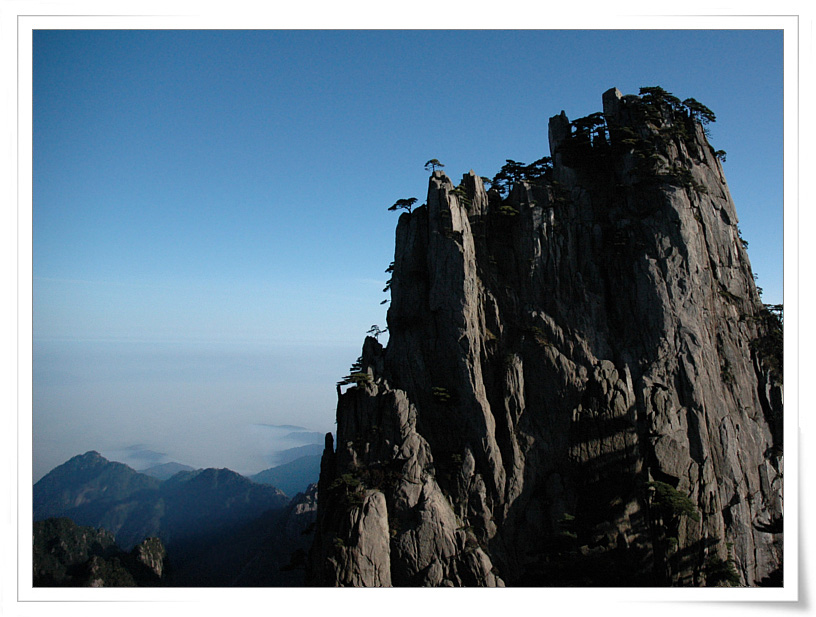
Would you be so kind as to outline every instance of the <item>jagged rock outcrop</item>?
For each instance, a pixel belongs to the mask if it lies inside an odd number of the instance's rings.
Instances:
[[[563,112],[550,120],[551,166],[535,177],[516,174],[506,197],[471,171],[457,187],[439,170],[430,177],[427,204],[401,216],[397,228],[386,348],[366,338],[355,384],[338,397],[336,449],[329,435],[321,467],[317,529],[310,557],[309,581],[315,585],[755,585],[778,576],[782,562],[781,529],[782,503],[781,378],[758,341],[769,333],[717,152],[708,143],[703,125],[709,111],[691,99],[683,103],[658,89],[641,96],[623,96],[615,89],[604,94],[604,112],[571,123]]]
[[[135,561],[144,566],[158,578],[161,579],[164,573],[164,563],[167,556],[167,552],[163,544],[159,538],[147,538],[131,550]]]
[[[33,528],[33,585],[37,587],[113,587],[158,586],[164,583],[164,567],[166,551],[159,538],[147,538],[127,553],[116,545],[113,534],[106,530],[77,525],[68,518],[51,518],[35,522]]]

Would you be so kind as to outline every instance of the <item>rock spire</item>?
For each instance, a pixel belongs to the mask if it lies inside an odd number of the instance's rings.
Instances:
[[[439,169],[431,174],[426,205],[401,215],[397,228],[386,348],[369,336],[363,346],[361,377],[338,398],[336,444],[328,438],[320,478],[317,530],[309,565],[310,584],[366,586],[642,585],[760,585],[779,578],[782,561],[782,506],[781,377],[759,342],[769,332],[720,161],[695,110],[657,87],[634,97],[610,89],[603,97],[603,112],[571,122],[563,112],[549,121],[551,161],[541,175],[516,176],[503,193],[470,171],[457,186]]]

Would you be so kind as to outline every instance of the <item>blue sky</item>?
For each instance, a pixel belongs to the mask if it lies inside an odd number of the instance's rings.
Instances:
[[[436,156],[455,181],[470,169],[492,177],[507,158],[528,162],[548,154],[547,121],[563,109],[571,119],[601,110],[601,94],[611,86],[635,94],[641,86],[660,85],[680,98],[694,97],[716,112],[711,143],[727,152],[725,171],[765,302],[782,303],[782,31],[137,31],[39,31],[34,34],[33,122],[34,479],[69,457],[90,449],[119,454],[137,446],[189,465],[227,467],[250,474],[268,466],[270,450],[281,445],[256,429],[263,424],[294,424],[319,433],[334,429],[335,383],[359,354],[364,334],[373,323],[385,327],[385,269],[392,259],[396,215],[386,210],[399,197],[425,197],[428,175],[422,163]]]

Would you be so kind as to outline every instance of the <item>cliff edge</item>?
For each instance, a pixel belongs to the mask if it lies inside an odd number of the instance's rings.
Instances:
[[[718,154],[708,143],[705,126],[711,112],[691,98],[683,103],[658,88],[625,97],[614,88],[603,95],[603,112],[571,122],[563,112],[549,121],[550,158],[534,168],[509,165],[489,189],[471,170],[457,187],[441,170],[431,175],[426,204],[401,216],[397,227],[386,347],[367,337],[353,385],[338,396],[336,445],[329,434],[321,466],[316,534],[309,561],[309,584],[362,586],[647,585],[757,585],[780,579],[782,563],[782,371],[761,343],[768,333],[767,311],[758,294]]]

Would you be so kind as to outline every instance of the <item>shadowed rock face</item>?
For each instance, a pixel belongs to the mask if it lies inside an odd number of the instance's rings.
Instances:
[[[427,205],[401,216],[397,227],[387,349],[369,337],[363,346],[362,365],[369,378],[338,397],[336,449],[329,437],[321,468],[317,532],[310,556],[310,583],[317,585],[715,585],[726,579],[753,586],[781,570],[781,388],[751,344],[762,335],[761,305],[721,166],[700,125],[679,109],[613,90],[604,94],[604,130],[598,135],[576,131],[563,112],[549,121],[553,168],[537,183],[517,182],[505,200],[471,171],[457,189],[441,171],[430,176]]]
[[[166,551],[159,538],[147,538],[128,553],[121,550],[116,544],[112,533],[106,530],[77,525],[67,518],[52,518],[35,522],[33,526],[33,586],[38,587],[111,587],[158,586],[164,582]]]

